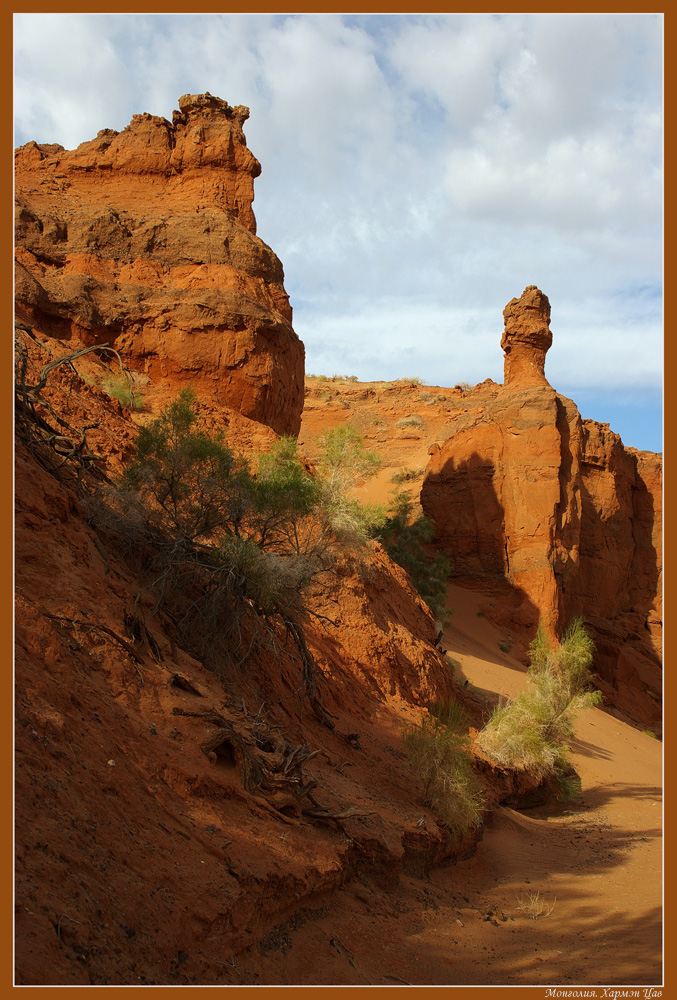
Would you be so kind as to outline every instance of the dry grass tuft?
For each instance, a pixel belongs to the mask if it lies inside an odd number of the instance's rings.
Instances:
[[[556,902],[556,898],[550,905],[538,891],[535,892],[529,892],[525,895],[520,897],[518,903],[518,910],[530,919],[534,920],[549,916],[552,912]]]

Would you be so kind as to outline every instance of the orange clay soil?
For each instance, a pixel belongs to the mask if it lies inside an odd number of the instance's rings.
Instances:
[[[245,732],[253,720],[196,660],[173,643],[171,630],[149,617],[165,661],[157,664],[139,644],[140,667],[100,625],[122,634],[122,612],[138,605],[150,613],[149,598],[112,551],[101,550],[71,493],[18,453],[17,588],[17,957],[18,983],[223,985],[332,984],[656,984],[661,977],[661,743],[596,709],[580,718],[572,760],[582,780],[582,796],[573,806],[494,811],[472,858],[430,867],[443,853],[438,827],[412,775],[402,768],[401,728],[443,683],[431,643],[412,638],[432,629],[420,607],[404,602],[405,574],[386,575],[381,555],[372,560],[369,614],[356,578],[340,583],[341,645],[319,630],[314,638],[326,703],[342,732],[360,731],[360,749],[290,707],[300,679],[294,657],[283,650],[274,676],[255,663],[238,695],[256,712],[263,691],[271,718],[293,741],[323,748],[307,770],[319,780],[318,799],[334,810],[359,806],[366,814],[346,821],[343,831],[276,815],[265,801],[244,791],[228,759],[211,765],[199,748],[209,728],[184,712],[216,707]],[[411,385],[344,386],[338,403],[321,399],[321,382],[310,379],[300,450],[313,459],[315,435],[350,415],[387,462],[378,479],[363,489],[367,499],[387,500],[390,476],[403,467],[424,468],[430,441],[444,440],[445,399],[426,407],[425,392],[462,401],[463,392]],[[477,726],[498,695],[514,693],[525,680],[523,664],[499,649],[509,637],[489,620],[500,594],[450,586],[449,605],[455,609],[443,638]],[[96,389],[78,386],[85,411],[107,414],[91,441],[118,468],[134,440],[128,416]],[[395,601],[410,616],[411,637],[380,638],[379,622],[395,621]],[[167,400],[148,386],[146,420]],[[397,421],[420,412],[425,427],[396,428]],[[76,424],[78,398],[72,398],[68,417]],[[525,912],[531,896],[544,915]],[[416,497],[421,478],[405,483]],[[199,694],[177,685],[189,678]]]

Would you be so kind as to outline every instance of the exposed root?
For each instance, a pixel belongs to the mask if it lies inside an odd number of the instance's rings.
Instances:
[[[142,642],[146,650],[152,659],[157,663],[161,663],[163,658],[157,641],[144,622],[138,615],[130,614],[125,610],[123,617],[126,632],[131,639]]]
[[[84,627],[90,630],[102,632],[112,637],[129,654],[133,661],[141,682],[141,686],[144,686],[144,680],[143,675],[137,664],[143,664],[143,660],[138,654],[132,645],[107,626],[100,624],[59,615],[55,615],[45,612],[41,612],[46,618],[80,627]]]
[[[300,816],[300,800],[318,786],[314,779],[307,780],[303,774],[303,765],[317,755],[320,751],[312,751],[307,745],[294,745],[278,735],[276,728],[268,725],[258,714],[250,732],[245,732],[216,712],[192,712],[174,707],[174,714],[199,718],[216,728],[199,746],[212,763],[225,762],[228,766],[237,766],[244,789],[256,798],[263,796],[269,807],[284,815],[283,811],[288,809]]]
[[[105,463],[105,457],[90,450],[86,437],[86,431],[100,426],[95,422],[76,429],[56,412],[49,402],[40,395],[47,383],[50,372],[62,365],[70,368],[74,374],[78,374],[73,363],[75,359],[94,351],[111,354],[117,358],[122,372],[129,377],[118,352],[106,344],[87,347],[52,359],[41,370],[34,385],[28,383],[29,352],[23,338],[30,338],[51,355],[51,349],[36,336],[32,328],[20,323],[15,323],[16,372],[15,395],[16,429],[42,466],[52,474],[56,473],[68,462],[73,463],[79,481],[82,473],[86,472],[103,481],[109,479],[98,463]],[[62,460],[56,465],[50,460],[49,455],[57,455]]]
[[[261,717],[261,709],[256,717],[250,716],[252,730],[246,733],[215,711],[195,712],[174,707],[173,714],[197,718],[217,728],[201,743],[200,747],[212,764],[224,763],[238,768],[242,784],[260,806],[265,801],[267,810],[272,811],[282,819],[296,825],[301,817],[321,822],[328,821],[336,822],[353,817],[375,814],[375,810],[354,808],[333,812],[321,805],[312,794],[319,782],[303,777],[303,765],[322,752],[303,745],[293,745],[280,735],[278,727],[271,726]],[[311,805],[302,808],[301,801],[306,797]],[[293,813],[294,819],[286,814],[287,809]]]
[[[323,705],[315,683],[316,669],[314,659],[306,644],[305,635],[301,624],[281,609],[280,614],[287,630],[294,640],[298,650],[302,664],[303,682],[305,692],[316,716],[320,722],[331,730],[335,730],[335,725]]]

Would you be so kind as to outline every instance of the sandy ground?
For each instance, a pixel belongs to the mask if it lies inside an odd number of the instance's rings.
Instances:
[[[661,815],[662,744],[595,708],[579,716],[571,759],[581,778],[582,795],[575,803],[517,811],[504,807],[491,814],[475,856],[466,861],[433,870],[427,879],[413,873],[402,876],[396,886],[390,879],[353,881],[341,891],[306,908],[300,917],[269,938],[264,954],[241,956],[226,980],[233,983],[416,985],[653,985],[661,983]],[[461,680],[493,694],[515,694],[525,681],[525,669],[497,648],[500,633],[478,612],[486,595],[451,586],[448,604],[456,609],[444,640]]]

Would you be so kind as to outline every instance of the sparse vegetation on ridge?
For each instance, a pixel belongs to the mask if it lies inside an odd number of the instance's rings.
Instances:
[[[420,429],[425,426],[423,418],[417,414],[414,414],[400,419],[396,421],[396,427],[402,429],[410,427]]]
[[[305,690],[318,717],[331,727],[314,688],[314,662],[306,645],[302,621],[306,610],[302,596],[308,585],[332,565],[338,547],[366,539],[372,527],[372,514],[344,494],[350,485],[376,468],[378,457],[365,449],[356,431],[345,426],[326,433],[322,440],[318,474],[312,477],[299,459],[296,439],[283,438],[273,450],[253,464],[233,452],[221,434],[209,434],[200,420],[195,395],[186,389],[160,415],[139,430],[134,458],[94,516],[100,525],[105,518],[131,557],[142,560],[153,575],[158,604],[176,622],[182,641],[218,673],[235,660],[242,665],[256,645],[276,643],[276,621],[282,624],[297,646],[303,666]]]

